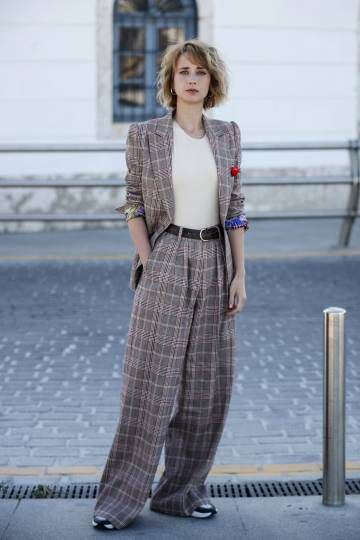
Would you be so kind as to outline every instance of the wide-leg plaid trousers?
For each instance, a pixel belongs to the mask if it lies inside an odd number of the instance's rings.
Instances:
[[[181,228],[177,236],[165,231],[158,238],[144,266],[134,297],[122,374],[120,417],[114,438],[100,482],[94,513],[111,520],[115,527],[122,528],[131,523],[143,508],[149,495],[164,444],[165,469],[152,495],[150,506],[151,510],[188,517],[199,504],[207,502],[204,482],[212,466],[225,423],[232,391],[234,366],[235,328],[235,317],[226,313],[228,300],[223,236],[206,241],[183,237]]]

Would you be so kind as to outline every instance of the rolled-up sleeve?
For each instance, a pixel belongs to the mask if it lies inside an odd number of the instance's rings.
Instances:
[[[145,212],[141,184],[141,155],[140,157],[141,144],[139,134],[139,129],[137,123],[132,123],[129,127],[126,143],[126,164],[128,170],[125,177],[126,187],[126,200],[124,204],[114,209],[118,212],[125,214],[126,221],[139,216],[144,216]]]
[[[249,228],[248,219],[245,212],[245,196],[242,191],[241,176],[241,159],[242,155],[241,148],[241,136],[240,129],[237,123],[233,121],[230,121],[233,127],[236,147],[236,154],[238,157],[238,163],[235,164],[239,167],[239,172],[234,178],[233,188],[229,206],[225,222],[225,229],[230,229],[243,228],[246,232]]]

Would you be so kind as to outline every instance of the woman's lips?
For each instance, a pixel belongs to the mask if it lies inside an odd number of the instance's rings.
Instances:
[[[185,91],[192,93],[196,93],[199,92],[195,89],[188,89]]]

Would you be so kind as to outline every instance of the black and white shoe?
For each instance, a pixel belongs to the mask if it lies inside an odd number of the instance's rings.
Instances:
[[[100,516],[94,516],[92,520],[92,524],[93,526],[98,528],[112,530],[110,529],[115,529],[115,526],[107,519]]]
[[[210,504],[203,504],[195,508],[191,515],[191,517],[200,518],[207,518],[211,517],[217,513],[218,511],[216,507],[214,505]]]

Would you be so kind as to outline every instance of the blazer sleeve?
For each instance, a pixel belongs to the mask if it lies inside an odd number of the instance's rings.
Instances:
[[[126,221],[139,216],[144,216],[145,212],[141,184],[141,143],[139,133],[139,128],[137,123],[130,124],[126,141],[126,164],[128,170],[125,177],[126,187],[126,200],[124,204],[114,209],[121,213],[125,214]]]
[[[231,120],[232,127],[234,132],[236,151],[236,163],[240,170],[234,178],[233,188],[229,206],[225,222],[225,229],[243,228],[246,232],[249,228],[248,220],[245,211],[245,196],[242,191],[241,176],[241,159],[242,155],[241,146],[241,134],[240,129],[237,123]]]

